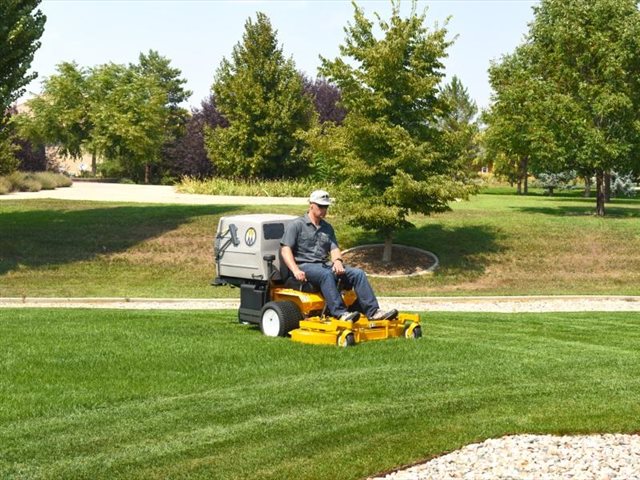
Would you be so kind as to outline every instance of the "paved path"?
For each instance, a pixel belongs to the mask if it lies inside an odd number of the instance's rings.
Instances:
[[[173,204],[204,205],[307,205],[307,198],[291,197],[268,197],[204,195],[177,193],[174,186],[144,185],[86,182],[75,182],[72,187],[58,188],[54,190],[42,190],[38,192],[17,192],[5,195],[0,195],[0,200],[43,199],[85,200],[113,202],[152,203]]]
[[[404,311],[415,311],[438,312],[446,311],[471,312],[518,313],[532,312],[627,311],[640,312],[640,296],[564,296],[498,297],[379,297],[382,308],[397,308]],[[24,307],[45,308],[102,308],[125,309],[177,309],[181,310],[200,309],[208,310],[237,309],[239,305],[239,299],[164,299],[142,298],[30,298],[0,298],[0,308],[20,308]]]

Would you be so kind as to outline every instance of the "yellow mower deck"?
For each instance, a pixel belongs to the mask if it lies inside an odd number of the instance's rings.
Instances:
[[[325,344],[347,346],[365,341],[380,340],[404,336],[408,338],[414,338],[414,333],[420,323],[418,314],[400,313],[397,318],[390,320],[369,320],[365,317],[361,317],[357,322],[342,321],[332,317],[323,318],[319,317],[313,317],[300,321],[300,327],[290,332],[292,340],[299,342],[311,344]]]
[[[418,314],[400,313],[396,318],[389,320],[370,320],[363,316],[356,322],[344,321],[328,316],[321,316],[324,305],[324,298],[319,293],[310,293],[288,288],[274,288],[271,293],[271,300],[276,301],[287,301],[295,303],[304,318],[299,323],[299,328],[293,330],[289,333],[293,341],[311,344],[324,344],[344,346],[348,346],[367,341],[380,340],[399,337],[418,338],[422,335]],[[343,293],[343,300],[347,306],[351,306],[357,299],[354,291],[348,290]]]

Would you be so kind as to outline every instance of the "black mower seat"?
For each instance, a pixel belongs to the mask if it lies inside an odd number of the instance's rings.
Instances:
[[[284,280],[283,285],[284,287],[289,288],[307,293],[319,293],[321,290],[310,282],[302,282],[290,275]]]
[[[282,258],[281,251],[279,251],[278,254],[280,267],[279,272],[280,276],[280,280],[282,284],[285,288],[289,288],[307,293],[320,293],[320,288],[314,285],[309,282],[302,282],[298,280],[294,277],[289,269],[286,265]]]

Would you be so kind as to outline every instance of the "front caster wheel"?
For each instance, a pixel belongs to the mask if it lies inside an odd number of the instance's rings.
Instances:
[[[422,331],[421,326],[416,324],[411,324],[405,331],[405,337],[407,338],[418,339],[422,337]]]
[[[355,343],[355,338],[353,333],[351,332],[345,333],[347,332],[343,332],[338,338],[337,341],[337,345],[341,347],[347,347],[354,346],[356,342]]]
[[[422,337],[422,330],[420,326],[418,326],[414,328],[413,333],[413,337],[414,339],[418,339]]]

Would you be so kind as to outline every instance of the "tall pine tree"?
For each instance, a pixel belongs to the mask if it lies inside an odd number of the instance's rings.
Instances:
[[[450,82],[441,90],[440,99],[443,104],[444,111],[440,119],[440,127],[443,134],[444,146],[443,153],[459,165],[460,172],[473,177],[477,169],[475,162],[479,153],[478,142],[479,129],[476,117],[478,112],[477,104],[471,97],[459,78],[454,75]]]
[[[258,12],[256,20],[247,20],[242,42],[235,45],[230,61],[224,58],[216,74],[213,89],[220,113],[229,121],[229,128],[208,129],[206,145],[209,157],[220,175],[232,177],[265,178],[293,177],[298,176],[308,168],[308,163],[303,156],[303,144],[300,133],[309,128],[313,117],[313,107],[309,98],[303,94],[302,80],[295,68],[293,60],[285,57],[277,42],[276,33],[266,15]]]

